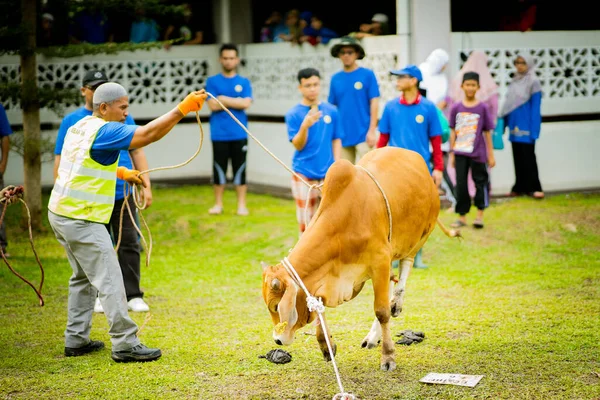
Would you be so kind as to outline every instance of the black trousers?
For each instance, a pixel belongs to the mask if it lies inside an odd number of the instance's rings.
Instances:
[[[213,141],[213,184],[218,185],[225,185],[227,182],[226,175],[230,159],[233,172],[233,185],[246,185],[246,163],[248,142],[247,139],[231,141]]]
[[[471,205],[471,199],[468,188],[468,174],[470,168],[471,175],[475,184],[476,191],[473,203],[478,210],[483,210],[489,206],[489,177],[486,164],[474,161],[472,158],[460,155],[455,155],[456,185],[456,195],[457,203],[455,208],[456,214],[465,215],[470,211]]]
[[[127,300],[138,297],[143,298],[143,293],[140,288],[140,247],[138,234],[134,227],[126,207],[123,213],[123,221],[121,233],[121,240],[117,254],[123,277]],[[119,238],[119,225],[121,208],[124,203],[124,199],[114,201],[115,205],[109,223],[105,226],[113,238],[115,245]],[[136,208],[132,196],[129,196],[128,202],[132,211],[136,212]]]
[[[535,152],[535,143],[531,144],[525,143],[512,142],[512,149],[515,174],[515,183],[511,191],[518,194],[531,194],[537,191],[542,191],[541,184],[539,178],[537,162]]]

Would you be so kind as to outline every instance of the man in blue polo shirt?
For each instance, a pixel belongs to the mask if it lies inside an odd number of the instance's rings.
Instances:
[[[13,133],[4,108],[0,103],[0,147],[1,151],[0,166],[0,189],[4,188],[3,176],[6,169],[10,145],[9,136]],[[8,244],[6,234],[4,220],[0,226],[0,245],[5,257],[10,257],[10,255],[5,251]]]
[[[225,188],[228,165],[230,160],[233,172],[233,183],[236,187],[237,199],[237,215],[244,216],[249,214],[246,204],[246,164],[248,144],[247,134],[228,113],[223,110],[216,100],[209,97],[207,103],[211,109],[210,122],[211,138],[213,150],[213,181],[215,197],[215,205],[209,210],[209,214],[216,215],[223,213],[223,196]],[[247,128],[248,120],[245,110],[252,104],[252,88],[249,80],[237,74],[237,67],[240,61],[236,45],[225,43],[220,48],[220,61],[222,68],[222,72],[208,78],[206,82],[206,91],[217,97],[220,102],[231,111],[234,116]]]
[[[337,109],[332,105],[326,102],[319,102],[320,86],[320,76],[319,71],[313,68],[306,68],[298,71],[299,90],[302,95],[302,100],[285,114],[285,120],[289,139],[295,148],[292,165],[292,170],[302,177],[305,181],[312,185],[322,183],[328,169],[334,161],[340,158],[341,148],[341,138],[343,138],[343,127]],[[297,205],[296,213],[301,235],[318,208],[321,194],[319,190],[311,190],[309,199],[309,187],[295,175],[292,175],[292,193]],[[305,216],[305,207],[307,200],[309,204]]]
[[[334,105],[338,108],[344,128],[344,137],[342,141],[342,152],[341,157],[355,164],[370,150],[376,145],[377,137],[377,127],[380,91],[376,77],[372,70],[358,65],[357,61],[365,58],[365,51],[356,39],[347,36],[342,38],[330,49],[331,56],[339,58],[342,63],[343,69],[332,76],[329,90],[328,102]]]
[[[149,311],[149,307],[143,299],[144,294],[140,287],[140,247],[138,234],[125,209],[121,230],[121,240],[118,251],[118,258],[122,273],[125,286],[129,310],[137,312],[144,312]],[[96,88],[102,84],[108,82],[108,77],[100,70],[90,70],[83,76],[81,92],[85,100],[84,105],[64,117],[59,129],[55,147],[54,178],[56,180],[61,157],[61,152],[68,129],[83,118],[93,114],[93,96]],[[121,209],[125,200],[124,181],[117,178],[115,200],[115,204],[111,218],[107,228],[112,234],[114,241],[118,239]],[[131,169],[136,169],[142,171],[148,169],[148,164],[142,148],[128,151],[123,149],[120,154],[118,165]],[[146,207],[150,206],[152,202],[149,174],[142,174],[141,179],[145,181],[144,195],[146,199]],[[98,297],[95,304],[94,311],[100,313],[104,312]],[[129,206],[133,213],[138,213],[131,195],[128,200]],[[128,125],[135,125],[132,115],[127,115],[124,123]]]
[[[402,69],[389,71],[397,77],[397,89],[402,92],[400,96],[387,102],[379,124],[380,137],[377,145],[378,149],[387,145],[413,150],[421,155],[431,171],[434,181],[438,187],[441,183],[444,168],[441,147],[441,141],[442,129],[435,104],[420,94],[418,87],[419,83],[422,79],[422,73],[416,65],[408,65]],[[420,249],[415,258],[414,268],[426,268],[422,261]]]

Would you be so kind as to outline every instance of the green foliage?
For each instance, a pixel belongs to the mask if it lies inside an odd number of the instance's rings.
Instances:
[[[41,157],[41,162],[51,162],[54,158],[55,136],[54,131],[53,134],[43,135],[38,143]],[[10,150],[18,154],[22,157],[24,156],[27,143],[26,143],[23,131],[18,131],[13,133],[10,137]],[[30,145],[35,145],[35,143],[31,143]]]
[[[0,397],[19,399],[331,399],[339,390],[332,364],[324,362],[317,346],[313,326],[307,326],[286,349],[294,356],[289,364],[273,364],[257,357],[276,347],[271,336],[273,326],[261,296],[261,261],[277,263],[298,240],[294,201],[249,193],[248,202],[251,215],[243,218],[235,216],[235,194],[231,191],[225,192],[225,214],[211,217],[206,213],[214,201],[211,186],[172,187],[153,184],[154,200],[151,208],[142,212],[149,224],[154,244],[149,267],[141,266],[141,283],[151,312],[129,314],[143,328],[138,335],[145,344],[162,348],[164,357],[154,363],[118,365],[111,361],[107,321],[103,314],[94,314],[91,337],[106,342],[107,349],[87,356],[66,359],[62,354],[67,302],[67,284],[71,273],[66,256],[46,223],[47,232],[33,237],[47,276],[43,290],[46,305],[40,308],[33,290],[4,268],[0,268],[0,372]],[[379,370],[380,348],[366,350],[359,346],[374,320],[370,281],[353,301],[325,312],[331,333],[338,346],[336,362],[344,389],[362,399],[600,399],[600,332],[598,325],[600,286],[600,195],[562,194],[537,201],[523,197],[493,204],[485,213],[485,229],[463,228],[463,242],[447,238],[436,228],[424,248],[424,260],[430,268],[410,272],[403,312],[391,322],[393,336],[406,329],[424,331],[425,341],[409,346],[396,346],[397,371],[386,373]],[[29,245],[27,231],[18,226],[23,214],[21,206],[10,206],[6,214],[11,266],[35,283],[39,283],[39,271]],[[476,388],[424,384],[417,382],[429,372],[485,375]],[[456,218],[453,213],[441,212],[441,219],[448,225]]]
[[[87,55],[108,54],[115,54],[121,52],[132,52],[140,50],[145,50],[160,49],[166,44],[172,44],[182,39],[145,43],[129,43],[131,42],[117,43],[89,44],[89,43],[74,44],[66,46],[56,46],[39,48],[35,51],[47,57],[65,58],[78,57]]]

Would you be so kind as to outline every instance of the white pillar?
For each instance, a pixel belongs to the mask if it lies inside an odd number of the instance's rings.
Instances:
[[[227,43],[231,42],[231,25],[230,20],[231,22],[230,9],[230,0],[221,0],[217,3],[220,5],[220,18],[221,26],[220,43]]]
[[[412,42],[411,38],[412,34],[411,0],[397,0],[396,5],[396,22],[397,30],[396,34],[400,37],[401,41],[398,63],[397,67],[401,67],[411,62],[412,52]]]

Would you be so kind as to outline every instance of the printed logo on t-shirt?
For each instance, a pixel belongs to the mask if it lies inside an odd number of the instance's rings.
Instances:
[[[234,88],[235,92],[239,93],[242,92],[243,88],[242,85],[238,84],[237,86],[236,84]]]
[[[356,81],[358,82],[355,82],[354,87],[356,90],[360,90],[364,87],[363,86],[362,82]]]
[[[479,114],[464,112],[459,112],[456,116],[456,122],[455,126],[456,138],[454,150],[463,153],[472,153],[474,149],[475,139],[479,121],[481,117]]]
[[[332,120],[331,116],[327,115],[326,114],[323,118],[324,122],[327,124],[331,123],[332,121]]]
[[[418,114],[415,118],[416,122],[420,124],[424,122],[424,116],[420,114]]]

